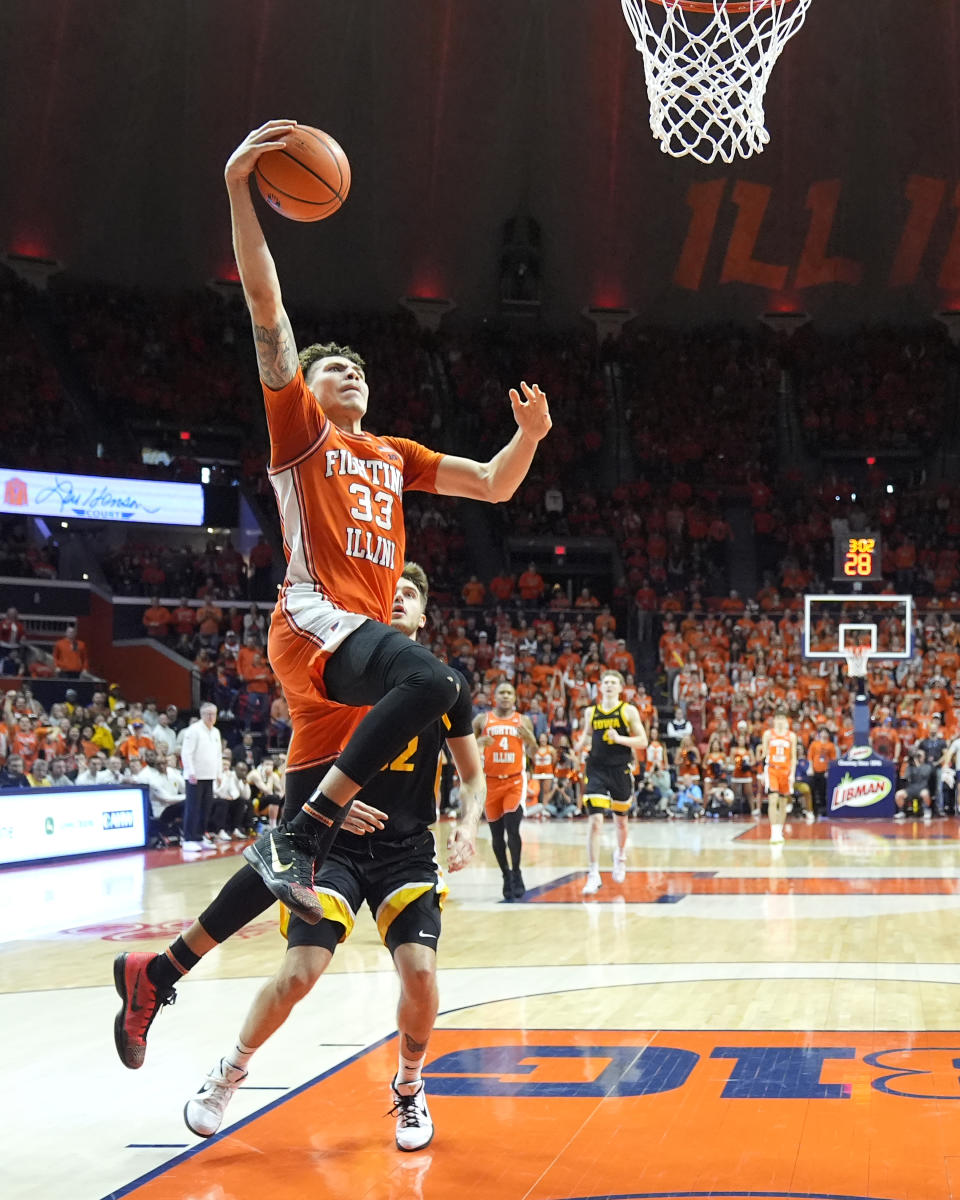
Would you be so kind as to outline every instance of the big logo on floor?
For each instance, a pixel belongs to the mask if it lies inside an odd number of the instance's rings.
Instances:
[[[424,1077],[437,1133],[427,1157],[400,1156],[409,1166],[400,1170],[391,1121],[381,1120],[389,1080],[396,1068],[396,1042],[390,1038],[272,1105],[131,1190],[152,1200],[189,1196],[298,1198],[322,1179],[323,1194],[336,1200],[490,1200],[692,1200],[696,1197],[815,1200],[950,1200],[960,1189],[960,1079],[960,1034],[510,1030],[445,1029],[434,1033]]]

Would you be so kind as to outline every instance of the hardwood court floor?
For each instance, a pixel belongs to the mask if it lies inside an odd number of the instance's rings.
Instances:
[[[2,1195],[5,1200],[97,1200],[128,1195],[151,1200],[231,1200],[318,1196],[342,1200],[568,1200],[607,1197],[730,1197],[884,1200],[960,1200],[960,830],[955,821],[794,824],[781,851],[752,823],[634,823],[627,881],[582,899],[584,825],[579,822],[525,823],[525,902],[503,905],[485,829],[478,863],[452,877],[440,955],[441,1011],[425,1070],[437,1134],[428,1150],[405,1156],[394,1148],[388,1082],[395,1068],[395,977],[366,915],[313,993],[254,1059],[220,1136],[203,1143],[182,1124],[182,1105],[233,1040],[253,993],[283,953],[272,912],[201,962],[151,1029],[147,1062],[138,1073],[123,1069],[113,1049],[112,957],[122,949],[159,949],[198,913],[239,861],[230,853],[182,864],[176,851],[0,872],[0,1010],[5,1046]]]

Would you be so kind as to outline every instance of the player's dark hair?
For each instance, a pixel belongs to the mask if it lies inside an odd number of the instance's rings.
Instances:
[[[427,575],[420,565],[409,560],[404,566],[401,577],[413,583],[421,595],[425,610],[428,602],[429,587]]]
[[[313,344],[300,351],[298,358],[305,378],[313,364],[325,357],[343,357],[364,371],[366,366],[364,359],[358,353],[348,346],[342,346],[333,342],[320,344]]]

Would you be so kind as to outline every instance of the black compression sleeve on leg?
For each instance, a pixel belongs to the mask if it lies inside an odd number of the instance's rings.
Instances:
[[[244,864],[224,885],[211,903],[198,919],[204,929],[216,942],[221,943],[268,909],[276,901],[252,866]]]
[[[520,808],[504,814],[503,823],[506,833],[506,838],[513,869],[519,870],[521,863],[522,840],[520,833],[520,827],[524,812]]]
[[[362,787],[372,779],[383,766],[394,758],[428,725],[442,716],[454,705],[461,687],[461,678],[456,671],[438,660],[427,650],[395,630],[378,631],[382,628],[371,621],[369,635],[365,626],[352,635],[332,656],[325,670],[324,681],[329,699],[356,706],[372,704],[373,708],[359,725],[336,764],[349,778]],[[358,659],[366,638],[376,633],[377,640],[371,652],[363,657],[363,669],[359,669]]]
[[[505,873],[509,870],[504,835],[504,818],[489,821],[493,853],[502,872]]]

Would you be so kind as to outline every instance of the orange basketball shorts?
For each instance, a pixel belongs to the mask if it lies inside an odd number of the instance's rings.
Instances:
[[[788,796],[793,793],[793,785],[789,770],[783,768],[767,767],[764,773],[764,785],[767,792]]]
[[[505,814],[516,810],[524,804],[526,789],[526,776],[522,773],[504,777],[487,777],[487,792],[485,810],[488,821],[501,819]]]
[[[318,765],[337,757],[343,750],[357,725],[370,709],[336,704],[326,699],[322,689],[322,666],[330,654],[330,641],[336,649],[343,637],[323,640],[306,612],[291,610],[282,597],[274,614],[269,633],[268,652],[271,666],[282,687],[289,708],[292,730],[286,769],[292,771]],[[357,618],[357,624],[350,623],[350,632],[365,618]]]

